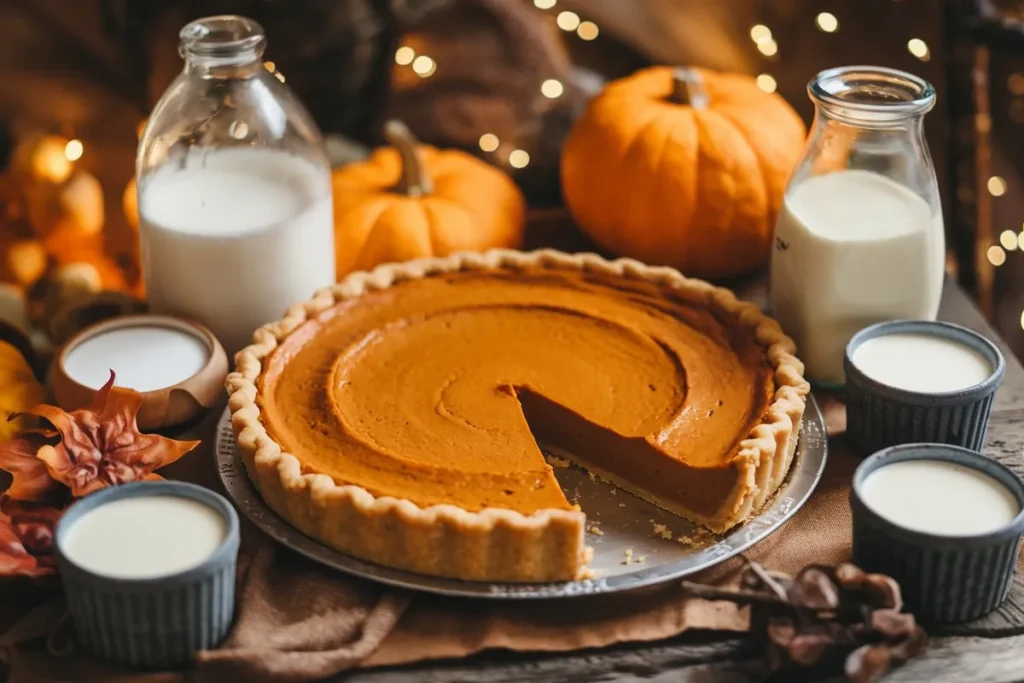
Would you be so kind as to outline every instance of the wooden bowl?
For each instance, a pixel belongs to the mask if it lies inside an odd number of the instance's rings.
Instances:
[[[170,316],[143,314],[118,317],[102,321],[83,330],[68,340],[60,350],[53,364],[52,379],[53,392],[58,406],[67,411],[78,409],[91,404],[97,388],[83,384],[69,374],[67,364],[70,353],[82,343],[95,337],[133,328],[167,329],[185,333],[202,342],[207,351],[205,365],[191,375],[171,385],[142,391],[143,401],[137,416],[138,426],[142,429],[159,429],[189,422],[212,408],[221,395],[228,368],[226,353],[220,343],[207,328],[197,323]],[[110,369],[118,370],[117,353],[111,351]],[[154,357],[153,362],[161,362],[161,369],[166,369],[165,363],[173,360]],[[123,377],[117,377],[116,386],[130,386],[130,382],[122,383]],[[108,368],[102,368],[104,377]]]

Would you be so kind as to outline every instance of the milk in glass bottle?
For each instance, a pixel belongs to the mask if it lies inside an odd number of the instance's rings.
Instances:
[[[817,75],[807,88],[817,110],[806,150],[788,185],[776,227],[771,263],[770,298],[775,317],[796,343],[809,377],[820,386],[838,386],[844,382],[843,363],[844,347],[852,335],[867,325],[894,318],[936,319],[944,274],[944,233],[936,177],[923,131],[923,118],[936,102],[932,85],[915,76],[888,68],[855,66],[830,69]]]
[[[189,317],[207,325],[231,354],[248,344],[256,327],[280,317],[287,308],[335,281],[333,229],[329,166],[320,135],[311,117],[286,86],[263,66],[264,34],[258,23],[240,16],[218,16],[193,21],[180,31],[180,50],[185,68],[157,103],[140,141],[136,169],[143,273],[151,311]]]

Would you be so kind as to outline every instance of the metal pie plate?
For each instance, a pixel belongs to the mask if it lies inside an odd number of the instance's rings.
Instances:
[[[296,530],[267,506],[252,485],[239,458],[227,410],[218,425],[216,451],[220,476],[228,493],[243,514],[272,539],[322,564],[355,575],[394,586],[452,596],[500,599],[540,599],[621,592],[671,581],[713,566],[732,557],[776,531],[806,502],[820,479],[827,456],[827,435],[823,417],[813,397],[809,396],[793,465],[786,480],[760,514],[723,536],[702,535],[692,523],[593,477],[577,467],[555,467],[556,476],[570,499],[577,500],[587,515],[587,544],[594,548],[594,557],[589,566],[595,577],[578,581],[543,583],[494,583],[462,581],[412,573],[360,560],[328,547]]]

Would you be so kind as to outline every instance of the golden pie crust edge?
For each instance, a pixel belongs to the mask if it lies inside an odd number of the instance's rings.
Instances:
[[[756,305],[738,300],[732,291],[684,276],[671,268],[648,266],[632,259],[607,260],[593,253],[571,254],[550,250],[529,252],[494,250],[483,253],[468,253],[380,266],[372,271],[352,273],[332,287],[319,290],[310,300],[290,307],[283,318],[255,330],[252,344],[235,355],[235,370],[226,377],[232,426],[247,473],[266,503],[295,528],[337,550],[379,564],[424,574],[479,581],[550,581],[582,578],[592,552],[584,543],[584,512],[554,509],[525,514],[508,509],[488,508],[474,513],[449,504],[422,508],[408,500],[374,495],[361,486],[337,484],[330,475],[302,472],[301,462],[272,439],[261,422],[256,383],[262,371],[262,361],[298,326],[336,303],[407,280],[440,273],[479,269],[579,269],[656,282],[689,300],[719,308],[750,328],[774,369],[776,389],[765,422],[754,427],[734,458],[739,474],[735,489],[715,517],[695,520],[716,531],[726,531],[759,510],[784,480],[792,461],[809,386],[803,377],[803,365],[794,355],[795,345]]]

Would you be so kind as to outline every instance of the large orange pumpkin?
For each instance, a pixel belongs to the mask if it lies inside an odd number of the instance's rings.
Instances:
[[[567,138],[561,159],[564,198],[576,222],[594,241],[614,254],[633,257],[649,263],[671,265],[689,275],[711,278],[735,276],[758,268],[768,260],[772,234],[787,180],[801,154],[806,132],[802,120],[780,96],[761,91],[752,77],[689,68],[652,67],[612,83],[592,101]]]
[[[403,124],[393,120],[385,125],[385,135],[392,146],[377,150],[368,160],[344,166],[332,173],[337,273],[339,278],[350,271],[371,268],[381,263],[431,256],[441,256],[463,250],[477,251],[495,247],[518,247],[522,240],[525,216],[525,202],[516,184],[501,171],[462,151],[441,149],[418,144]]]

